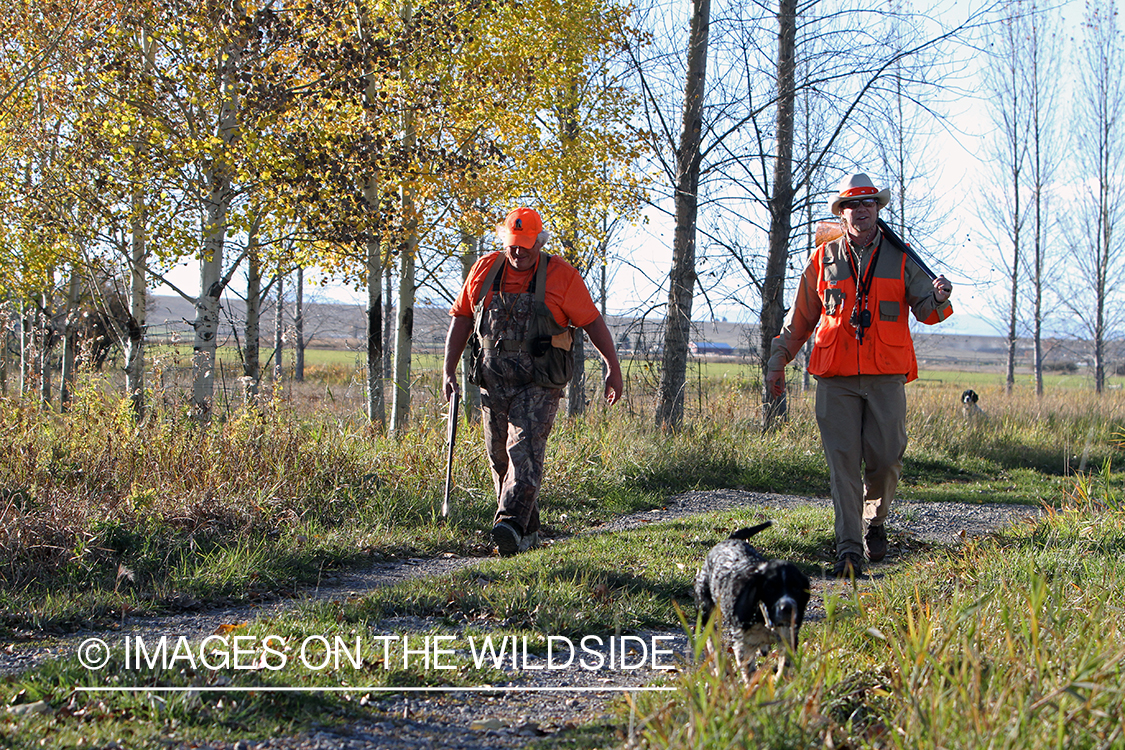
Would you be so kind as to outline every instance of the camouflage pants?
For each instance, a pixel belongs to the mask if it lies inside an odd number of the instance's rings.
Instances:
[[[562,391],[529,384],[510,386],[495,382],[481,392],[482,411],[486,448],[492,472],[498,503],[494,523],[505,521],[513,525],[524,535],[540,529],[538,495],[542,480],[547,440],[556,416]]]

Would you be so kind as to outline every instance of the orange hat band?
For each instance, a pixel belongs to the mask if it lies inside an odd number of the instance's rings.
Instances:
[[[840,198],[848,198],[856,196],[875,194],[879,192],[875,187],[853,187],[855,188],[850,188],[840,193]]]

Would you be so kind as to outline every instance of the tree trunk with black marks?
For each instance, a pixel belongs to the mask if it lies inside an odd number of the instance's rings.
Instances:
[[[689,41],[684,103],[680,140],[676,156],[677,170],[675,202],[675,225],[672,268],[669,275],[669,298],[665,321],[663,360],[655,423],[663,429],[677,429],[683,422],[684,396],[692,307],[697,276],[696,267],[696,225],[703,125],[703,118],[709,33],[710,0],[694,0]]]
[[[367,251],[366,273],[367,298],[365,335],[366,341],[366,413],[370,422],[384,428],[386,423],[385,402],[383,385],[384,379],[384,356],[383,343],[384,337],[381,287],[382,281],[382,271],[381,240],[376,237],[368,239],[366,247]]]
[[[762,292],[760,355],[760,365],[764,383],[773,339],[780,333],[786,313],[784,298],[786,270],[788,259],[794,197],[792,178],[794,133],[796,26],[797,8],[796,0],[781,0],[777,16],[779,24],[778,31],[776,137],[776,153],[773,176],[773,190],[768,202],[770,221],[767,262]],[[786,396],[775,397],[763,386],[763,424],[767,429],[787,416]]]

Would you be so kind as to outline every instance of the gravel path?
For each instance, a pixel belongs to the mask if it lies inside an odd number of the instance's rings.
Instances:
[[[86,638],[97,636],[118,641],[127,636],[139,636],[147,642],[154,642],[162,635],[186,636],[191,639],[201,639],[219,630],[221,626],[241,623],[253,619],[276,615],[311,601],[349,599],[362,596],[375,589],[396,584],[414,578],[439,576],[472,565],[478,559],[447,556],[433,559],[411,559],[381,562],[359,571],[349,571],[326,577],[321,586],[300,591],[292,598],[276,598],[265,603],[241,604],[162,616],[126,616],[119,625],[111,630],[82,630],[61,636],[36,639],[26,643],[12,643],[0,650],[0,676],[34,667],[46,660],[73,653]]]
[[[935,503],[916,503],[895,501],[888,522],[889,528],[913,538],[933,543],[952,544],[969,537],[978,537],[1021,519],[1037,515],[1041,509],[1032,506],[1000,504]],[[597,528],[599,532],[624,530],[648,523],[670,520],[692,514],[749,506],[784,509],[804,505],[831,506],[830,499],[729,490],[690,491],[673,498],[665,508],[642,512],[614,520]]]
[[[340,728],[322,728],[298,736],[211,746],[187,743],[181,747],[211,747],[226,750],[365,750],[383,747],[392,750],[425,747],[465,750],[523,747],[534,737],[557,733],[588,723],[616,723],[606,712],[608,701],[621,696],[620,688],[647,685],[662,676],[649,666],[633,669],[585,669],[576,665],[567,670],[518,671],[509,685],[523,692],[495,691],[354,696],[370,709],[370,717]],[[22,671],[52,658],[73,653],[85,639],[96,636],[117,642],[127,634],[154,640],[167,633],[201,639],[223,626],[278,614],[308,600],[357,598],[372,590],[412,578],[442,575],[477,563],[479,559],[450,557],[383,562],[362,571],[343,573],[292,599],[161,617],[128,617],[113,631],[75,633],[43,643],[12,644],[0,651],[0,674]],[[888,522],[893,545],[886,563],[872,567],[870,574],[875,578],[896,558],[895,539],[915,539],[938,544],[955,544],[966,538],[980,536],[1040,512],[1038,508],[998,504],[926,503],[896,503]],[[790,508],[801,505],[830,506],[828,499],[778,495],[729,490],[689,492],[671,499],[666,507],[616,519],[586,533],[610,533],[693,514],[739,507]],[[688,644],[681,632],[635,634],[628,653],[635,658],[638,649],[657,644],[683,656]],[[805,619],[812,623],[824,617],[823,602],[826,593],[848,584],[823,578],[813,578],[813,597]],[[429,623],[419,617],[379,623],[385,633],[427,629]],[[672,663],[676,656],[659,659],[660,665]],[[624,741],[626,728],[614,727]]]

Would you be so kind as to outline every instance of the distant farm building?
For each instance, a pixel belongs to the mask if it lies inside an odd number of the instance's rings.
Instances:
[[[690,352],[695,355],[711,355],[732,356],[736,353],[731,345],[723,343],[701,342],[692,342],[689,344]]]

